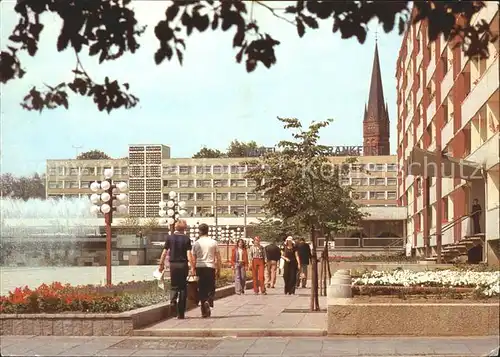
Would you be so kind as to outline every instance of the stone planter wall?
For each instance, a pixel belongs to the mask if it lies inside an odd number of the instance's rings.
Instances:
[[[327,326],[328,335],[359,335],[364,336],[368,335],[433,336],[491,336],[499,334],[500,318],[499,305],[494,303],[441,303],[400,303],[354,303],[354,299],[328,299]]]
[[[165,302],[142,308],[120,313],[87,314],[83,313],[39,314],[0,314],[0,335],[17,335],[68,336],[124,336],[131,335],[133,330],[147,326],[170,317],[170,304]],[[215,299],[219,299],[235,294],[234,286],[227,286],[216,290]],[[247,286],[249,287],[253,284],[247,281]],[[193,308],[192,304],[189,308]]]

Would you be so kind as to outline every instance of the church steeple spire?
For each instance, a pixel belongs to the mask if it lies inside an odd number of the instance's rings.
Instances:
[[[364,140],[364,151],[365,155],[390,155],[389,138],[389,117],[387,107],[384,96],[381,76],[380,63],[378,49],[378,40],[376,39],[374,56],[368,102],[367,106],[365,106],[365,111],[363,124]]]

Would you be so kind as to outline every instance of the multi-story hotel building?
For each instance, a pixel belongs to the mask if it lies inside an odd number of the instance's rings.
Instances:
[[[91,194],[90,186],[91,182],[103,180],[104,169],[113,167],[115,180],[124,181],[129,184],[129,215],[137,217],[158,217],[158,201],[167,200],[168,191],[178,192],[178,199],[186,202],[188,214],[194,217],[209,217],[214,215],[223,216],[243,216],[245,212],[249,216],[262,216],[261,208],[264,203],[263,199],[259,193],[254,192],[255,182],[244,177],[249,167],[240,163],[251,158],[219,158],[215,159],[171,158],[169,147],[162,145],[129,145],[129,159],[105,160],[47,160],[47,197],[83,197]],[[397,206],[397,177],[396,156],[360,156],[355,164],[351,164],[351,170],[348,176],[342,179],[345,185],[351,185],[355,188],[354,197],[359,203],[368,206]],[[331,157],[332,164],[342,164],[346,157]]]
[[[397,157],[399,165],[406,173],[399,178],[398,187],[399,204],[408,208],[407,237],[419,254],[436,255],[439,238],[443,247],[443,254],[462,251],[466,253],[474,239],[483,246],[483,259],[493,264],[498,264],[499,254],[499,196],[499,157],[499,42],[489,43],[489,57],[485,59],[465,57],[460,47],[442,37],[432,43],[428,40],[426,22],[420,22],[409,27],[404,36],[397,63],[398,139]],[[494,33],[499,34],[499,2],[486,1],[486,6],[472,19],[473,25],[484,19]],[[470,217],[473,199],[478,200],[482,210],[480,218],[480,234],[472,234]]]

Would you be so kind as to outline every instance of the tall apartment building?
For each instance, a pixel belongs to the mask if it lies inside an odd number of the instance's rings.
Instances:
[[[245,158],[196,159],[192,158],[171,158],[169,147],[162,145],[146,145],[129,145],[129,159],[107,160],[47,160],[47,197],[84,197],[91,194],[90,183],[104,179],[103,173],[105,168],[113,168],[115,175],[112,179],[129,182],[129,215],[139,217],[158,217],[158,201],[167,200],[168,193],[173,190],[178,193],[178,199],[186,202],[188,214],[197,217],[205,217],[213,215],[217,212],[218,216],[241,216],[246,212],[250,216],[262,215],[261,208],[264,203],[262,196],[254,191],[255,182],[244,177],[249,167],[240,164]],[[356,164],[353,164],[351,174],[343,179],[344,185],[353,185],[356,191],[354,198],[361,204],[369,206],[397,206],[397,173],[396,156],[360,156]],[[345,161],[346,157],[331,157],[333,163],[340,164]]]
[[[443,246],[451,245],[470,235],[470,216],[473,199],[477,199],[482,208],[480,223],[481,231],[484,235],[484,258],[494,264],[498,263],[500,214],[499,207],[499,156],[499,44],[498,40],[489,45],[490,58],[484,59],[465,57],[461,49],[442,37],[433,43],[428,40],[426,22],[409,26],[405,34],[397,63],[398,139],[397,157],[399,166],[405,168],[406,176],[399,177],[398,190],[399,204],[408,207],[407,235],[419,254],[429,254],[437,244],[436,236],[441,235]],[[487,1],[484,9],[472,20],[473,25],[484,19],[498,36],[499,30],[499,2]]]

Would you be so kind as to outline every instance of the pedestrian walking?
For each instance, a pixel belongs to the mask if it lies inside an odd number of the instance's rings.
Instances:
[[[193,249],[193,257],[195,261],[196,269],[196,273],[198,277],[198,292],[201,305],[201,313],[203,318],[210,317],[211,313],[211,307],[213,307],[213,301],[215,290],[216,278],[220,276],[221,262],[220,251],[219,253],[217,242],[208,236],[209,226],[203,222],[198,228],[199,238],[194,244]]]
[[[246,247],[243,239],[238,239],[236,247],[233,248],[231,258],[231,263],[234,270],[235,276],[235,290],[236,294],[240,295],[245,293],[246,277],[246,272],[248,268],[248,256]]]
[[[165,261],[168,255],[170,270],[170,300],[172,312],[177,315],[177,319],[184,319],[187,300],[187,280],[190,270],[188,264],[189,263],[191,267],[191,275],[195,275],[195,265],[193,256],[191,251],[192,247],[190,238],[185,233],[185,229],[187,228],[187,224],[185,220],[178,220],[175,225],[175,232],[171,235],[167,236],[163,251],[160,258],[159,271],[163,273],[165,266]]]
[[[256,236],[254,239],[253,244],[249,252],[249,259],[252,266],[253,289],[255,294],[259,294],[259,286],[261,294],[267,294],[265,286],[264,277],[265,263],[266,265],[267,260],[264,248],[260,243],[260,237]]]
[[[284,265],[284,269],[283,276],[285,285],[284,290],[285,294],[291,295],[295,294],[297,274],[298,269],[300,269],[300,259],[292,237],[290,236],[286,239],[283,253]]]
[[[304,238],[300,238],[298,243],[297,248],[298,255],[300,259],[300,269],[298,269],[298,273],[296,285],[298,289],[299,287],[306,288],[307,281],[308,275],[308,267],[310,263],[312,255],[310,245],[306,243]]]
[[[265,251],[267,259],[266,272],[266,288],[275,288],[277,271],[281,256],[281,252],[279,247],[277,246],[275,242],[273,242],[265,247]]]

